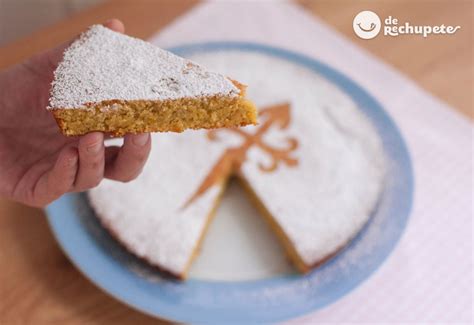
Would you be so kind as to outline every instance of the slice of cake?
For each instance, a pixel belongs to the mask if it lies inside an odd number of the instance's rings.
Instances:
[[[119,137],[126,133],[157,132],[181,132],[186,129],[202,129],[243,126],[256,123],[256,108],[245,96],[245,86],[220,74],[208,71],[199,65],[170,53],[144,41],[121,34],[99,25],[94,25],[87,31],[65,51],[63,59],[56,70],[52,87],[49,109],[54,115],[62,132],[67,136],[81,135],[93,131],[108,132]]]

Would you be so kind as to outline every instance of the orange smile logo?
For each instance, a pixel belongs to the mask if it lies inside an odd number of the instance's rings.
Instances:
[[[361,23],[359,23],[357,24],[360,29],[365,32],[370,32],[374,30],[377,26],[375,23],[371,23],[370,27],[367,29],[363,28],[361,25]]]

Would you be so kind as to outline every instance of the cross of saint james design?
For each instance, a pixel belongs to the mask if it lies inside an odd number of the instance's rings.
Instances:
[[[274,125],[278,126],[281,131],[287,129],[291,122],[290,107],[290,103],[283,103],[263,108],[259,113],[260,120],[264,120],[254,133],[249,133],[241,129],[234,129],[234,128],[222,130],[236,133],[244,140],[240,146],[227,148],[211,169],[200,185],[194,193],[185,203],[183,207],[184,209],[206,192],[209,188],[218,183],[233,172],[239,170],[246,159],[247,153],[250,148],[255,146],[270,156],[272,160],[269,165],[265,165],[260,162],[258,166],[261,171],[267,173],[275,171],[281,162],[290,167],[296,166],[299,161],[295,158],[291,157],[291,153],[298,147],[298,140],[290,136],[286,138],[287,146],[284,148],[276,148],[271,146],[264,142],[263,137],[266,132]],[[216,134],[221,130],[212,130],[207,133],[207,137],[212,141],[218,141]]]

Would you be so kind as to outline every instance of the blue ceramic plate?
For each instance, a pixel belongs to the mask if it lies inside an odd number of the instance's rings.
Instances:
[[[196,280],[192,279],[183,283],[164,278],[139,260],[125,251],[100,225],[81,194],[67,194],[47,207],[49,222],[59,244],[72,261],[89,279],[106,292],[132,307],[150,315],[181,322],[210,323],[233,322],[238,323],[279,321],[308,313],[336,301],[364,281],[380,266],[396,245],[407,223],[412,202],[413,188],[412,168],[408,151],[399,131],[394,123],[378,102],[350,79],[326,65],[313,59],[290,51],[258,44],[235,42],[214,42],[176,47],[170,50],[184,57],[197,53],[229,50],[247,52],[256,52],[292,62],[324,77],[337,86],[350,97],[373,124],[382,140],[385,152],[390,162],[386,185],[376,210],[368,223],[355,239],[334,258],[304,277],[297,274],[278,276],[261,280],[233,282]]]

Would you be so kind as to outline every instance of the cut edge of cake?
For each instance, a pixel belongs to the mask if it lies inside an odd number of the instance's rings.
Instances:
[[[220,185],[219,192],[212,206],[210,211],[206,217],[206,221],[202,231],[198,239],[191,255],[187,262],[183,272],[177,277],[181,280],[186,280],[193,263],[199,255],[201,248],[211,224],[214,219],[221,201],[230,178],[231,177],[225,177],[220,181]]]
[[[263,218],[268,226],[276,236],[284,251],[289,259],[297,270],[302,273],[307,273],[314,267],[310,265],[307,265],[304,261],[300,256],[294,246],[292,242],[278,222],[271,214],[264,204],[259,198],[247,180],[241,175],[237,174],[236,178],[243,188],[247,196],[253,205],[255,206],[259,213],[261,218]]]
[[[83,135],[95,131],[105,132],[114,136],[122,136],[127,133],[134,134],[149,132],[182,132],[187,129],[209,129],[231,127],[238,127],[257,124],[257,111],[255,105],[245,97],[246,86],[232,80],[231,81],[240,91],[239,96],[231,97],[218,96],[187,98],[160,101],[156,100],[107,100],[96,103],[86,103],[84,108],[49,108],[63,134],[69,136]]]

